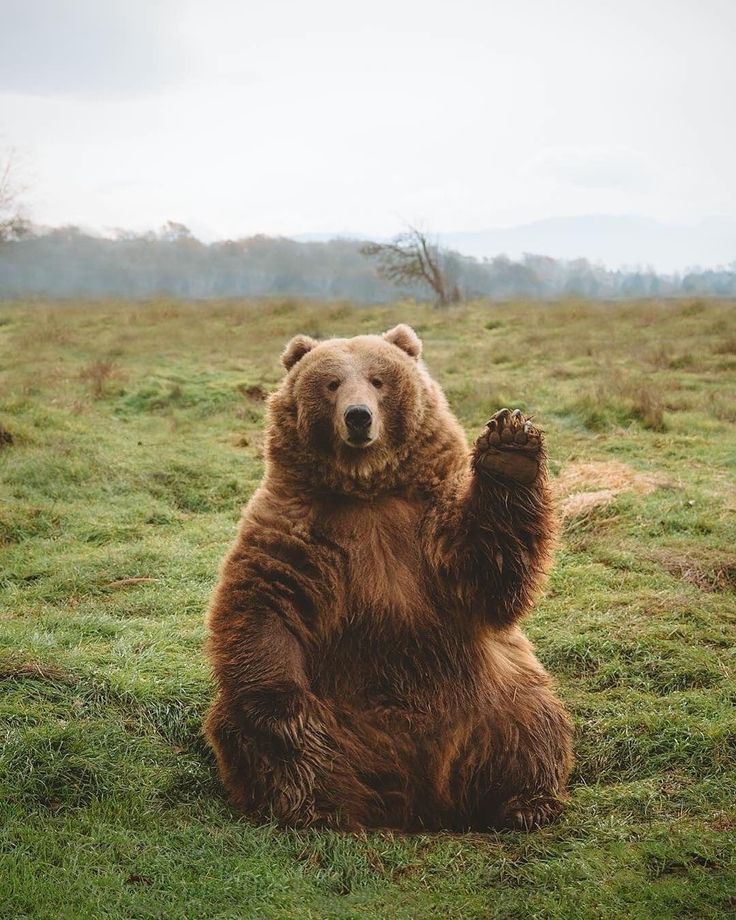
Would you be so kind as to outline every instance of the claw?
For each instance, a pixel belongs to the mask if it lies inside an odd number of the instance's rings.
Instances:
[[[533,481],[538,473],[536,455],[542,445],[542,434],[531,422],[531,417],[527,418],[520,409],[503,408],[497,411],[489,420],[475,443],[480,465],[485,469],[497,469],[501,475],[507,475],[522,481]],[[484,455],[497,454],[507,456],[494,459]]]

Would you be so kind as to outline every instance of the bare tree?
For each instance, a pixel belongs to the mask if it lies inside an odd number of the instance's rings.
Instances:
[[[20,201],[22,194],[25,190],[19,179],[19,164],[17,151],[12,148],[6,151],[0,151],[0,243],[22,236],[28,229],[29,224],[23,215]]]
[[[434,292],[438,305],[442,306],[461,300],[458,285],[449,280],[443,264],[444,260],[443,255],[436,243],[431,243],[423,232],[412,226],[408,226],[406,231],[396,237],[389,243],[368,243],[361,248],[362,255],[377,259],[379,275],[397,284],[408,284],[425,283]]]

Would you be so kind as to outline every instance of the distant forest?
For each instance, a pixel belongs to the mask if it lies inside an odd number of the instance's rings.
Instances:
[[[382,303],[403,295],[426,299],[432,293],[421,287],[398,287],[378,275],[375,263],[360,253],[365,241],[338,239],[327,242],[304,242],[260,235],[234,241],[201,243],[183,225],[168,223],[160,232],[137,235],[120,232],[112,238],[96,237],[74,227],[31,232],[0,244],[0,298],[48,297],[71,298],[147,298],[164,295],[195,299],[285,295]],[[444,272],[465,298],[555,298],[569,296],[610,299],[690,295],[736,296],[736,261],[726,267],[664,276],[648,269],[610,270],[583,259],[565,261],[531,253],[516,261],[502,255],[482,260],[443,250],[441,255]]]

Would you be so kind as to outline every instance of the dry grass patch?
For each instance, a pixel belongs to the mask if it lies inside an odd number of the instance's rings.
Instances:
[[[256,402],[261,402],[265,401],[268,395],[267,391],[259,384],[255,384],[251,385],[243,385],[237,388],[247,399]]]
[[[611,503],[618,493],[610,489],[601,489],[576,493],[565,498],[559,503],[560,514],[563,520],[567,520],[587,516],[593,509],[605,506]]]
[[[27,662],[19,662],[11,661],[4,663],[0,663],[0,681],[22,680],[26,679],[70,685],[76,684],[76,680],[71,674],[56,666],[33,661]]]
[[[557,478],[552,481],[552,489],[563,521],[588,515],[593,509],[605,506],[611,503],[617,495],[626,492],[632,492],[636,494],[648,494],[655,490],[661,482],[658,478],[649,474],[639,473],[620,461],[609,461],[601,462],[589,461],[569,464],[563,468]]]
[[[667,550],[652,553],[652,560],[662,565],[672,576],[690,583],[707,592],[716,592],[736,589],[736,553],[679,553]]]
[[[131,577],[120,579],[110,582],[105,586],[108,588],[121,588],[154,583],[158,580],[152,577],[142,577]]]

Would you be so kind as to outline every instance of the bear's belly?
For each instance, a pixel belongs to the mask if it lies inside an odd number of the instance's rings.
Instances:
[[[340,545],[346,561],[345,590],[340,609],[328,618],[335,628],[315,651],[310,666],[315,692],[339,711],[356,714],[387,729],[410,726],[418,734],[437,733],[438,723],[476,717],[492,684],[483,642],[479,641],[477,621],[459,612],[439,608],[427,576],[421,552],[421,505],[393,496],[370,503],[345,504],[321,510],[322,526],[328,525],[332,540]]]
[[[478,685],[490,679],[484,659],[472,642],[449,622],[442,623],[427,610],[417,623],[403,623],[398,611],[383,611],[371,617],[363,610],[320,651],[312,673],[314,691],[337,709],[360,711],[382,723],[409,719],[416,729],[425,722],[434,731],[438,712],[447,717],[451,712],[465,713],[472,707]]]
[[[319,650],[312,672],[313,690],[337,712],[366,722],[386,731],[409,729],[416,736],[432,737],[460,726],[467,727],[485,723],[496,709],[507,706],[509,701],[547,685],[548,679],[529,642],[516,626],[500,632],[489,627],[467,628],[451,616],[417,631],[376,630],[363,621],[352,623]]]

